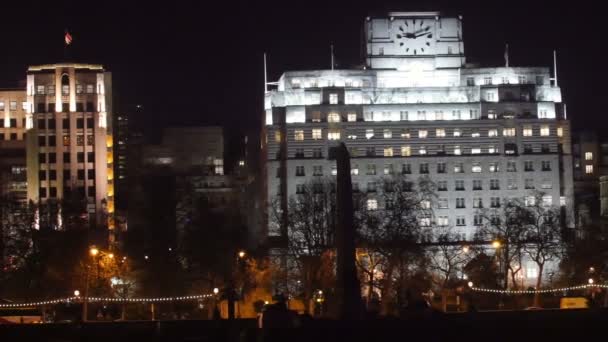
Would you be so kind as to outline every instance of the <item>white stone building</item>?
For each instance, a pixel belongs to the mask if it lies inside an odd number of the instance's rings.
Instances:
[[[277,197],[284,211],[287,207],[287,199],[296,193],[299,185],[317,177],[335,174],[335,161],[328,159],[328,148],[343,141],[351,152],[352,184],[368,194],[371,205],[382,206],[378,192],[369,190],[384,175],[403,173],[414,179],[426,174],[438,184],[438,204],[434,211],[436,223],[453,226],[467,239],[471,238],[478,223],[478,206],[488,207],[497,206],[506,198],[524,198],[536,190],[545,191],[544,203],[564,207],[568,226],[573,226],[573,191],[570,128],[561,93],[548,67],[502,67],[482,68],[466,64],[461,17],[443,17],[439,12],[392,13],[384,17],[367,17],[364,23],[366,65],[364,69],[289,71],[280,76],[276,89],[267,91],[265,98],[265,138],[262,143],[265,160],[266,198],[268,204]],[[283,237],[287,232],[269,218],[265,237]]]

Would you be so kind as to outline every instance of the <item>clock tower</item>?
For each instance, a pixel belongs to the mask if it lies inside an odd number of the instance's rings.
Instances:
[[[374,69],[409,71],[413,69],[422,69],[428,71],[439,69],[453,69],[462,67],[465,63],[461,17],[446,17],[437,12],[391,12],[385,17],[368,17],[364,26],[365,30],[366,60],[367,66]]]

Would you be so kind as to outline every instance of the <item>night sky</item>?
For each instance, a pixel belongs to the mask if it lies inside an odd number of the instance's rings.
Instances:
[[[599,8],[579,2],[559,5],[534,5],[532,1],[486,1],[481,4],[452,1],[401,1],[392,3],[379,1],[217,1],[166,1],[161,5],[150,5],[151,1],[93,2],[81,1],[66,5],[51,0],[16,8],[3,8],[0,23],[2,46],[0,57],[0,87],[13,87],[23,80],[27,64],[59,62],[63,55],[63,34],[67,27],[73,36],[72,56],[79,61],[101,63],[113,72],[117,110],[125,110],[135,104],[143,104],[146,117],[138,123],[145,129],[166,125],[221,124],[235,132],[256,130],[261,119],[263,83],[262,52],[268,52],[270,80],[275,80],[286,70],[330,68],[330,45],[333,41],[338,66],[346,68],[360,63],[360,40],[362,23],[366,15],[383,10],[439,10],[464,16],[464,36],[467,61],[487,66],[502,66],[505,41],[510,45],[510,63],[514,66],[552,66],[552,49],[558,49],[558,78],[575,128],[599,128],[607,122],[603,103],[606,92],[605,43],[605,12]]]

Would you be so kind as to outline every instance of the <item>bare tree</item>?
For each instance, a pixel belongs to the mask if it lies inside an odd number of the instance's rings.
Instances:
[[[434,228],[437,232],[434,238],[434,244],[428,250],[431,270],[441,275],[441,279],[438,284],[441,289],[448,289],[450,281],[455,280],[458,274],[471,259],[473,253],[469,247],[464,247],[459,244],[460,240],[460,236],[452,231],[451,227]]]

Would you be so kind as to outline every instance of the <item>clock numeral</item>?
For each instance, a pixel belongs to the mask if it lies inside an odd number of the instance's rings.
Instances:
[[[406,52],[409,52],[410,49],[408,48],[406,48]]]
[[[427,44],[425,45],[430,46],[430,43],[428,42],[425,43]]]
[[[424,52],[424,48],[421,48],[421,52]]]
[[[414,53],[416,56],[417,52],[417,49],[414,49]]]
[[[405,44],[402,42],[400,42],[400,46],[403,46]]]
[[[428,38],[432,38],[432,34],[430,34],[426,37]]]

